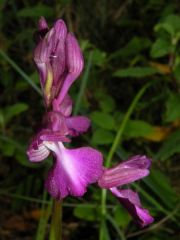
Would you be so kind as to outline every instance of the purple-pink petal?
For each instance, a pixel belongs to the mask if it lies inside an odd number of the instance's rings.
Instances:
[[[45,35],[39,42],[37,46],[34,51],[34,60],[37,66],[40,76],[41,84],[44,94],[47,106],[51,101],[58,93],[62,85],[65,75],[64,75],[66,64],[65,42],[67,34],[67,29],[65,24],[63,20],[57,20],[54,25]],[[39,24],[39,28],[42,30],[47,27],[47,25],[44,18],[41,18]]]
[[[41,17],[39,20],[38,25],[38,29],[39,31],[43,31],[48,29],[48,25],[44,17]]]
[[[30,161],[35,162],[39,162],[47,158],[50,153],[49,149],[43,144],[44,143],[39,141],[35,138],[30,145],[27,151],[27,154]]]
[[[79,46],[78,42],[74,36],[73,34],[69,33],[67,34],[66,43],[66,58],[67,70],[68,72],[60,92],[57,98],[59,104],[62,102],[68,91],[73,82],[76,80],[82,71],[84,64],[84,62],[80,47]]]
[[[61,142],[70,142],[70,139],[69,139],[64,135],[61,134],[61,132],[56,131],[58,132],[47,131],[47,132],[42,133],[40,138],[42,141],[46,141]]]
[[[75,37],[71,33],[67,33],[67,29],[66,25],[63,20],[60,19],[55,22],[53,27],[49,31],[46,20],[42,17],[40,18],[38,27],[39,31],[39,42],[34,51],[34,60],[38,69],[40,77],[41,85],[44,95],[46,106],[48,109],[52,103],[55,98],[59,105],[60,105],[67,94],[70,87],[80,74],[83,68],[84,63],[82,54],[78,42]]]
[[[127,167],[133,168],[148,169],[150,167],[151,163],[151,158],[150,160],[147,156],[143,155],[136,155],[129,158],[129,159],[121,163],[121,166],[123,166],[127,168],[129,168]]]
[[[112,168],[108,169],[104,169],[104,171],[101,177],[98,182],[99,186],[103,188],[110,188],[125,185],[123,184],[128,184],[135,181],[147,176],[149,174],[149,170],[148,169],[150,165],[150,161],[146,156],[142,156],[138,155],[133,157],[128,160],[123,162]]]
[[[127,190],[119,190],[116,188],[111,188],[110,191],[117,197],[120,202],[127,210],[134,219],[137,224],[141,227],[144,227],[150,224],[154,221],[153,217],[150,215],[148,210],[143,208],[142,209],[141,203],[139,197],[137,193],[129,189]]]
[[[82,133],[86,132],[90,126],[90,121],[87,117],[81,116],[72,116],[74,117],[70,117],[66,118],[66,123],[68,128],[70,132],[70,135],[75,136],[77,136],[81,134]]]
[[[46,33],[45,37],[41,40],[39,42],[34,51],[34,60],[36,64],[41,63],[48,63],[50,62],[50,58],[49,58],[51,54],[52,50],[52,40],[51,40],[54,33],[54,29],[53,28],[51,29]],[[44,80],[46,80],[45,78]]]
[[[50,150],[45,146],[44,142],[55,142],[53,143],[62,142],[70,142],[70,138],[69,140],[62,132],[58,131],[52,131],[49,129],[42,129],[33,139],[27,151],[27,154],[30,161],[34,162],[38,162],[43,160],[47,158],[50,153]]]
[[[49,55],[52,66],[53,76],[53,85],[54,87],[59,89],[61,87],[61,83],[60,78],[63,74],[65,69],[65,42],[67,34],[67,29],[65,24],[64,21],[60,20],[57,20],[53,27],[54,31],[54,33],[52,36],[52,40],[51,38],[52,44],[51,54],[50,57]]]
[[[96,182],[102,173],[102,161],[103,159],[101,153],[94,149],[89,147],[84,147],[76,149],[69,150],[64,147],[61,142],[55,146],[49,145],[47,142],[46,146],[50,148],[54,153],[54,163],[48,174],[48,176],[45,185],[48,191],[54,198],[59,199],[65,198],[68,195],[79,197],[84,195],[87,190],[87,186],[92,183]]]

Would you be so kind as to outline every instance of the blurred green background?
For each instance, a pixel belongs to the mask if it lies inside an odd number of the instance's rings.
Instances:
[[[77,36],[84,54],[85,62],[84,72],[70,90],[74,100],[74,113],[88,116],[92,122],[92,127],[89,132],[73,141],[74,146],[90,145],[102,151],[105,159],[114,141],[116,134],[128,112],[132,110],[126,121],[119,144],[112,162],[112,166],[134,154],[145,154],[153,159],[151,175],[140,182],[133,184],[133,188],[141,195],[143,206],[147,207],[155,218],[155,222],[147,229],[138,229],[128,214],[120,205],[117,199],[108,194],[107,207],[108,211],[107,220],[104,230],[107,236],[106,240],[126,239],[153,240],[180,239],[180,216],[179,205],[180,166],[178,156],[180,149],[180,47],[180,2],[176,0],[76,0],[59,0],[53,1],[27,0],[17,1],[0,0],[0,139],[0,239],[4,240],[13,239],[33,239],[40,240],[47,239],[52,202],[44,189],[44,180],[48,169],[51,163],[51,158],[39,165],[30,164],[27,159],[25,151],[35,131],[39,126],[44,109],[38,76],[33,61],[33,50],[35,46],[37,23],[40,16],[44,16],[51,26],[56,18],[63,18],[72,32]],[[77,199],[69,197],[64,201],[63,218],[63,239],[94,240],[98,239],[100,214],[101,190],[94,185],[90,187],[84,198]],[[143,89],[144,93],[132,107],[136,94]]]

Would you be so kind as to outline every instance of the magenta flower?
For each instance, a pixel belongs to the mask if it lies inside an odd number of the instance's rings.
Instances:
[[[53,165],[48,174],[45,184],[46,189],[54,198],[58,199],[62,199],[68,195],[79,197],[84,195],[87,190],[87,185],[97,182],[99,178],[102,174],[102,164],[103,158],[101,153],[94,149],[89,147],[83,147],[75,149],[69,149],[65,148],[62,142],[57,140],[55,136],[50,136],[41,134],[40,136],[33,141],[28,150],[27,153],[30,161],[35,162],[39,162],[47,158],[50,153],[52,153],[54,160]],[[47,140],[42,140],[44,138]]]
[[[122,187],[123,185],[128,184],[147,176],[149,173],[148,167],[149,169],[151,162],[146,156],[142,156],[138,155],[132,157],[128,160],[124,162],[121,163],[115,167],[108,169],[104,169],[104,171],[98,182],[99,186],[103,188],[108,189],[118,198],[120,202],[128,211],[133,217],[139,226],[143,227],[153,222],[153,218],[151,217],[147,209],[142,208],[141,203],[139,197],[137,193],[129,189],[120,189],[117,187]]]
[[[135,156],[113,168],[107,169],[103,168],[103,157],[100,152],[90,147],[82,147],[74,149],[67,149],[63,144],[71,141],[69,137],[75,137],[87,131],[90,125],[90,121],[87,117],[81,116],[71,116],[73,106],[73,102],[68,93],[69,89],[74,81],[78,78],[83,68],[84,62],[79,45],[75,37],[70,33],[68,33],[65,23],[61,20],[57,20],[52,28],[49,30],[46,20],[42,17],[39,22],[38,30],[39,36],[39,42],[34,52],[34,60],[38,69],[46,108],[46,112],[43,117],[42,126],[40,130],[33,139],[27,151],[28,158],[32,162],[41,162],[51,154],[53,158],[53,163],[45,182],[45,187],[52,197],[58,199],[62,199],[69,195],[80,197],[84,195],[87,190],[88,185],[97,182],[101,188],[109,189],[119,200],[122,204],[136,220],[140,226],[145,226],[154,220],[149,214],[148,210],[142,208],[138,195],[131,190],[118,189],[118,187],[131,183],[144,177],[149,174],[150,160],[144,156]]]
[[[40,39],[38,44],[34,52],[34,60],[37,66],[40,76],[41,85],[43,92],[45,100],[46,106],[49,107],[55,98],[59,105],[63,100],[73,82],[77,79],[81,72],[83,68],[84,63],[80,48],[78,43],[76,39],[72,33],[67,33],[67,28],[63,20],[57,20],[52,28],[49,30],[45,19],[42,17],[39,22],[39,33]]]
[[[50,149],[54,153],[55,159],[54,165],[49,172],[45,185],[47,189],[52,196],[57,199],[61,199],[65,197],[69,194],[73,196],[83,196],[86,191],[87,185],[93,183],[97,182],[102,173],[102,162],[103,158],[100,152],[92,148],[88,147],[83,147],[76,149],[69,150],[64,147],[62,143],[53,144],[49,142],[45,142],[46,147]]]
[[[63,146],[63,142],[68,142],[71,140],[67,137],[70,135],[74,136],[86,131],[90,124],[89,120],[85,117],[81,116],[74,117],[70,117],[72,107],[72,103],[67,95],[59,107],[59,111],[51,111],[46,114],[44,118],[44,123],[45,127],[39,132],[33,140],[28,149],[27,154],[30,161],[35,162],[39,162],[43,160],[48,157],[50,153],[52,154],[54,161],[53,165],[49,172],[45,185],[47,190],[54,198],[58,199],[62,199],[68,195],[77,196],[83,196],[86,191],[89,184],[97,182],[103,171],[102,167],[103,157],[101,153],[94,149],[89,147],[83,147],[75,149],[68,150]]]
[[[57,20],[52,28],[49,30],[46,22],[44,18],[41,18],[39,22],[39,42],[34,52],[34,59],[38,69],[40,77],[41,85],[44,96],[47,111],[43,118],[42,124],[42,128],[33,139],[27,151],[28,156],[30,161],[35,162],[39,162],[44,160],[51,154],[54,160],[53,165],[48,174],[45,184],[45,186],[48,191],[54,198],[59,199],[65,198],[67,195],[78,196],[83,196],[86,191],[89,184],[97,182],[102,173],[102,166],[103,158],[101,153],[94,149],[89,147],[84,147],[68,150],[62,143],[70,141],[69,136],[77,136],[87,131],[90,125],[90,121],[87,117],[81,116],[71,116],[73,103],[68,93],[69,88],[80,74],[83,68],[83,59],[80,48],[76,39],[71,33],[67,33],[67,29],[65,23],[61,20]]]
[[[81,116],[71,116],[72,110],[72,105],[73,103],[69,95],[66,95],[64,99],[59,106],[59,102],[55,99],[53,100],[52,105],[54,112],[59,113],[59,121],[61,121],[61,123],[63,119],[65,125],[68,130],[67,134],[71,136],[77,136],[87,131],[90,126],[90,121],[87,117]],[[60,126],[58,127],[62,129],[62,125]]]

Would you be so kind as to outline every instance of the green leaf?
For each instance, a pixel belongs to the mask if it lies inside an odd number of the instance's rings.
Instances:
[[[97,65],[98,66],[103,66],[105,64],[106,58],[106,53],[99,50],[100,49],[95,49],[94,51],[93,49],[92,56],[92,60],[93,64]]]
[[[93,132],[92,141],[93,144],[102,145],[111,144],[113,142],[114,138],[114,134],[110,131],[103,129],[100,128],[98,129],[97,130]]]
[[[99,126],[105,129],[110,130],[114,130],[115,128],[115,123],[114,118],[110,115],[106,113],[96,111],[92,113],[91,116],[91,120]]]
[[[99,104],[101,109],[102,109],[103,112],[108,113],[113,112],[115,108],[115,103],[114,99],[110,96],[106,94],[105,93],[101,100],[99,100]]]
[[[177,130],[171,134],[164,142],[162,146],[156,155],[155,158],[161,160],[165,160],[167,159],[176,153],[179,153],[180,151],[180,130]]]
[[[119,205],[115,207],[114,212],[114,218],[118,226],[123,227],[121,228],[125,228],[128,225],[131,220],[131,218],[127,211],[121,206]]]
[[[124,131],[124,135],[131,138],[132,137],[143,137],[148,135],[153,131],[153,127],[148,123],[144,121],[140,120],[129,120],[127,123],[127,124]]]
[[[172,15],[168,15],[163,22],[156,25],[155,30],[158,31],[161,29],[165,30],[167,32],[172,36],[170,37],[174,37],[179,30],[180,32],[180,17],[178,15],[170,14]]]
[[[82,205],[83,206],[79,206],[75,207],[74,211],[74,215],[79,218],[85,220],[89,221],[93,221],[97,220],[98,216],[96,208],[94,208],[86,207]]]
[[[31,75],[30,77],[34,83],[39,84],[39,79],[38,72],[36,71],[34,71]]]
[[[179,120],[180,118],[180,95],[178,94],[170,93],[169,96],[168,101],[167,99],[166,105],[165,120],[168,122],[173,122],[171,121]]]
[[[143,50],[149,47],[151,44],[150,40],[146,38],[140,38],[136,36],[135,36],[121,49],[111,54],[110,57],[112,59],[121,57],[125,57],[134,56]]]
[[[11,120],[14,116],[16,116],[25,111],[28,109],[28,105],[24,103],[18,103],[13,105],[12,105],[5,108],[4,111],[5,123],[6,123]]]
[[[5,122],[4,115],[2,110],[0,108],[0,125],[3,129]]]
[[[151,51],[151,57],[156,58],[162,57],[170,53],[172,49],[172,45],[171,47],[170,41],[169,43],[167,40],[160,38],[158,38],[154,43],[152,46]]]
[[[174,70],[173,74],[174,73],[175,80],[176,79],[180,84],[180,63],[179,63]]]
[[[111,240],[108,227],[106,221],[103,221],[102,225],[101,226],[101,230],[103,233],[103,237],[102,235],[101,240]]]
[[[105,89],[103,88],[99,89],[97,90],[99,91],[95,91],[94,94],[95,98],[99,105],[99,106],[103,112],[108,113],[114,112],[116,104],[114,99],[111,95],[107,94]]]
[[[40,16],[44,16],[49,17],[53,15],[53,9],[50,7],[40,4],[32,7],[30,7],[24,8],[19,11],[17,15],[20,17],[35,17],[39,18]]]
[[[158,73],[157,69],[156,69],[152,67],[129,67],[131,68],[122,69],[115,72],[114,72],[113,76],[120,77],[130,77],[141,78],[153,75],[156,73]]]
[[[153,169],[152,171],[151,169],[151,174],[146,178],[144,180],[149,187],[154,191],[166,206],[170,208],[173,208],[177,200],[177,196],[172,187],[168,178],[163,173],[158,170]]]
[[[3,142],[3,144],[0,144],[0,148],[3,155],[4,156],[8,157],[12,157],[14,154],[15,150],[15,146],[8,142]]]

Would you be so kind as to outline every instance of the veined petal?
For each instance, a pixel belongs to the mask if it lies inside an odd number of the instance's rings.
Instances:
[[[50,57],[52,46],[52,42],[51,44],[50,40],[53,34],[54,29],[51,29],[39,42],[35,49],[34,50],[34,60],[40,75],[41,86],[44,93],[44,85],[45,85],[48,78],[49,78],[48,74],[51,70],[52,73],[51,67],[49,71],[50,61],[49,55]]]
[[[58,142],[70,142],[70,140],[61,132],[56,131],[52,131],[49,129],[42,129],[34,138],[31,143],[27,151],[27,154],[30,161],[34,162],[38,162],[43,160],[48,157],[49,153],[50,155],[50,150],[46,146],[44,143],[44,142],[48,142],[47,141],[51,143],[52,141],[55,145]]]
[[[150,164],[150,158],[149,160],[146,156],[142,156],[139,155],[132,157],[128,160],[123,162],[112,168],[108,169],[104,169],[104,171],[101,177],[98,182],[99,186],[103,188],[110,188],[124,185],[138,180],[142,178],[147,176],[149,174],[149,170],[146,168],[149,168]]]
[[[142,170],[138,169],[121,169],[115,174],[110,174],[109,175],[108,170],[105,170],[101,178],[99,179],[98,183],[100,187],[108,189],[114,187],[116,187],[131,183],[140,179],[147,176],[149,174],[149,170],[145,169]]]
[[[39,28],[40,40],[37,46],[34,51],[34,60],[38,68],[40,74],[41,84],[46,102],[47,106],[49,106],[51,102],[56,96],[59,92],[60,88],[61,88],[64,81],[66,64],[66,53],[65,44],[67,33],[67,29],[65,24],[63,20],[57,20],[52,28],[48,32],[48,27],[46,22],[44,18],[41,18],[39,22]]]
[[[127,168],[130,167],[128,168],[133,168],[148,169],[150,167],[151,163],[151,158],[150,160],[147,156],[143,155],[136,155],[134,156],[133,156],[127,160],[121,163],[121,166],[123,166]]]
[[[111,188],[110,191],[117,197],[120,202],[127,210],[132,216],[137,224],[141,227],[144,227],[150,224],[154,221],[153,217],[150,215],[148,210],[143,208],[142,209],[141,203],[139,197],[137,193],[129,189],[127,190],[119,190],[116,188]]]
[[[78,42],[74,36],[73,34],[69,33],[67,34],[66,45],[66,60],[67,68],[68,72],[60,92],[57,98],[60,105],[67,93],[69,89],[72,84],[78,77],[82,71],[84,64],[84,62],[80,47],[79,46]]]
[[[67,30],[66,25],[63,20],[60,19],[55,22],[53,29],[54,29],[54,33],[51,40],[52,42],[52,48],[50,57],[52,66],[53,76],[53,84],[55,87],[56,89],[60,85],[62,85],[59,82],[60,78],[64,72],[65,70],[65,42],[67,34]]]
[[[73,116],[75,117],[70,117],[66,118],[66,122],[67,126],[70,131],[70,135],[74,136],[78,136],[78,135],[87,131],[90,126],[90,121],[87,117],[81,116]]]
[[[96,182],[102,173],[102,162],[103,158],[100,152],[92,148],[88,147],[84,147],[76,149],[68,150],[60,143],[56,145],[51,143],[47,142],[45,144],[50,150],[54,151],[55,161],[52,167],[49,172],[45,185],[48,191],[54,198],[59,199],[65,198],[67,195],[78,196],[78,197],[83,196],[86,191],[89,184]]]
[[[49,58],[51,54],[53,45],[52,40],[51,41],[53,34],[54,36],[54,30],[53,28],[49,30],[44,37],[38,44],[34,51],[34,60],[36,64],[39,63],[48,63],[50,62],[50,58]]]
[[[35,162],[39,162],[47,158],[50,153],[49,149],[45,146],[42,142],[38,144],[37,141],[38,140],[34,140],[29,147],[27,151],[27,154],[30,161]]]

